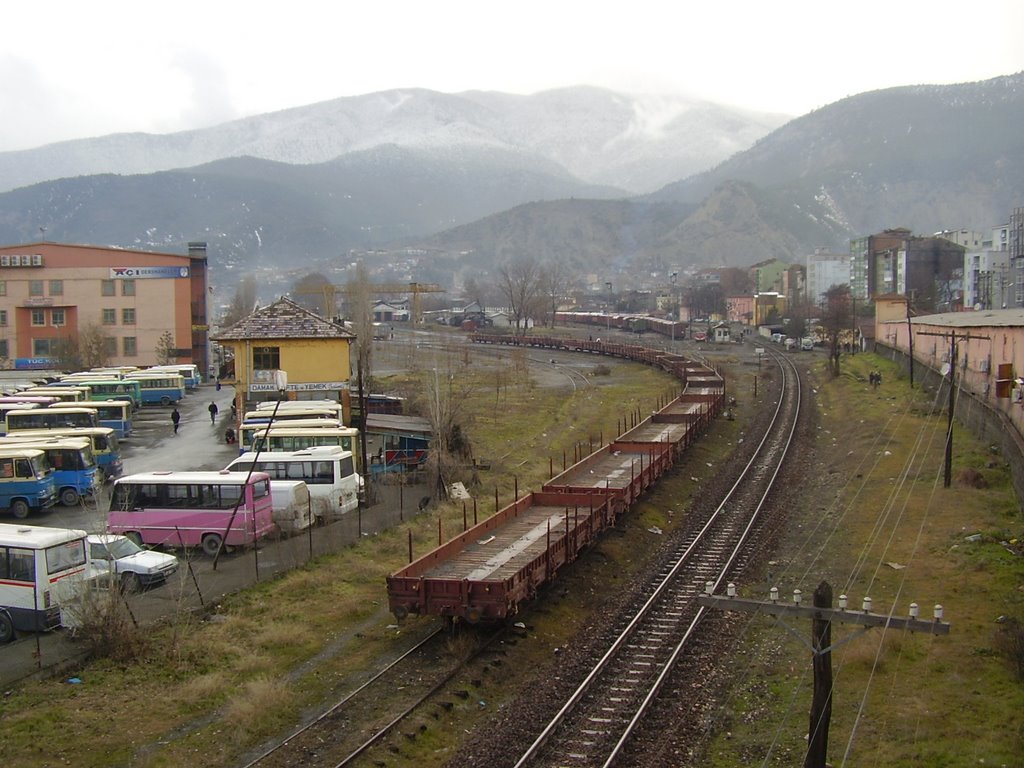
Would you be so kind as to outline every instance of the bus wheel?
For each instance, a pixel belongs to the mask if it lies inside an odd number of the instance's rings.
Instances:
[[[206,534],[202,539],[202,548],[205,554],[212,557],[216,556],[222,545],[222,540],[220,536],[216,534]]]
[[[73,488],[64,488],[60,494],[60,500],[63,505],[68,506],[75,506],[79,504],[81,498],[77,491]]]
[[[15,635],[13,623],[9,615],[5,612],[0,612],[0,644],[4,644],[13,640]]]
[[[167,406],[171,404],[171,399],[167,396],[162,396],[160,401],[162,406]]]
[[[13,516],[18,519],[24,519],[28,517],[30,509],[26,501],[18,499],[12,502],[10,509]]]
[[[143,541],[141,535],[137,532],[132,531],[130,532],[126,532],[124,535],[137,546],[142,547],[143,545]]]

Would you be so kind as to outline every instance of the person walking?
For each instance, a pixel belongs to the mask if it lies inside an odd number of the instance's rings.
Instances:
[[[173,428],[174,434],[178,433],[180,418],[180,412],[175,407],[171,415],[171,420],[173,424]]]
[[[215,424],[218,412],[218,408],[215,402],[211,402],[208,408],[210,414],[211,420],[211,424]]]

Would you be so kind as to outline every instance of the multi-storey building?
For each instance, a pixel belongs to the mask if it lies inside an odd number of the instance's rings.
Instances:
[[[850,266],[850,255],[833,253],[825,248],[817,248],[813,254],[807,256],[806,271],[806,286],[808,301],[814,305],[818,305],[823,301],[826,291],[833,286],[837,286],[851,283]]]
[[[906,229],[891,229],[877,234],[851,241],[851,283],[856,299],[871,299],[880,295],[895,294],[913,297],[915,305],[924,310],[952,310],[962,305],[964,255],[966,248],[943,237],[915,237]]]
[[[0,360],[6,368],[62,368],[62,350],[87,334],[101,343],[106,365],[154,365],[160,356],[172,362],[196,363],[205,373],[209,363],[207,307],[207,260],[205,243],[190,243],[186,255],[128,250],[96,246],[41,242],[0,247]]]

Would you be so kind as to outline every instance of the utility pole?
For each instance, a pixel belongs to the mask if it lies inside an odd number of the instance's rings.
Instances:
[[[934,607],[932,621],[920,620],[918,603],[911,603],[908,617],[899,617],[871,612],[872,602],[870,597],[863,598],[861,611],[849,610],[847,595],[839,595],[839,609],[832,608],[832,587],[824,580],[814,592],[813,607],[803,607],[801,589],[794,590],[792,603],[779,603],[779,588],[772,587],[768,602],[736,597],[736,584],[728,583],[726,596],[714,595],[714,582],[707,581],[704,593],[698,596],[698,603],[704,607],[775,615],[787,631],[809,646],[812,653],[812,664],[814,677],[807,746],[803,768],[825,768],[832,701],[831,697],[832,683],[831,650],[860,636],[873,627],[880,627],[926,632],[936,635],[949,635],[950,625],[942,621],[944,608],[939,604]],[[863,628],[836,644],[831,643],[831,626],[833,622],[859,624]],[[812,619],[812,635],[810,645],[785,622],[786,617],[807,618]]]
[[[906,315],[908,335],[909,365],[909,378],[910,388],[914,389],[914,360],[913,331],[911,321],[911,311],[912,291],[906,298]]]
[[[922,331],[919,335],[928,336],[950,337],[950,348],[948,357],[949,373],[949,385],[950,389],[948,399],[947,430],[944,459],[944,467],[943,484],[945,488],[951,487],[952,462],[953,450],[953,423],[955,411],[955,394],[958,351],[957,345],[958,341],[967,341],[974,339],[987,340],[991,337],[972,335],[968,332],[958,338],[956,333],[952,331],[944,333]]]

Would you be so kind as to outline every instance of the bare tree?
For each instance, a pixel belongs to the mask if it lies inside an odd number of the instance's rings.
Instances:
[[[829,350],[829,370],[833,377],[838,377],[840,373],[840,357],[842,350],[842,338],[848,334],[853,319],[852,306],[852,295],[848,284],[832,285],[825,293],[821,313],[820,321]]]
[[[229,327],[237,323],[252,313],[255,309],[257,294],[257,284],[254,276],[248,275],[243,277],[237,288],[231,303],[224,315],[221,322],[224,327]]]
[[[514,320],[517,335],[524,334],[529,320],[538,309],[538,299],[541,295],[541,269],[535,259],[526,258],[501,266],[498,270],[498,286],[508,304],[511,315]]]
[[[333,305],[335,301],[334,287],[326,276],[321,273],[317,272],[305,275],[294,283],[291,292],[294,301],[305,308],[331,320],[337,312],[337,307]]]
[[[425,372],[422,390],[424,410],[431,425],[432,439],[427,461],[427,471],[434,480],[431,495],[435,500],[447,500],[449,481],[460,465],[471,458],[472,452],[461,423],[464,405],[469,398],[472,388],[464,377],[459,377],[450,368],[444,372],[436,368]]]
[[[79,327],[77,334],[58,339],[52,353],[61,370],[84,370],[96,367],[103,367],[109,362],[111,346],[114,339],[104,332],[101,326],[87,321]]]
[[[156,345],[155,352],[157,362],[162,365],[166,365],[171,363],[176,359],[173,335],[170,331],[164,331],[159,338]]]
[[[547,306],[546,312],[550,327],[555,328],[555,316],[562,299],[570,293],[575,281],[574,277],[563,262],[558,260],[553,260],[541,269],[540,284]]]
[[[349,282],[347,292],[349,317],[356,337],[354,342],[355,352],[357,384],[357,393],[363,422],[360,426],[360,446],[363,467],[369,467],[366,440],[366,424],[368,413],[368,399],[372,360],[373,325],[371,289],[368,271],[364,263],[360,261],[356,268],[354,280]],[[367,499],[372,502],[374,492],[372,486],[368,481],[367,486]]]

